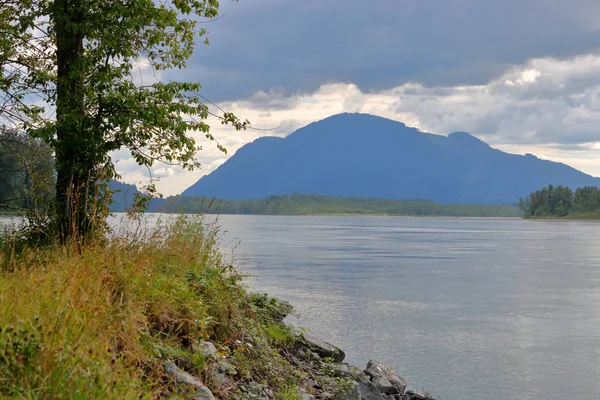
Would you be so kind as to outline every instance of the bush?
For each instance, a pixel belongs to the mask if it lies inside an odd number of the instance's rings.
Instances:
[[[232,389],[217,379],[215,361],[198,355],[193,348],[201,340],[209,340],[217,345],[219,357],[227,357],[234,366],[235,380],[258,376],[278,393],[283,393],[298,380],[290,365],[279,353],[275,345],[289,340],[293,333],[269,317],[277,308],[266,299],[263,305],[248,293],[243,283],[243,276],[232,265],[225,263],[217,245],[217,229],[205,227],[199,219],[182,217],[170,225],[162,225],[141,237],[134,235],[123,235],[83,245],[51,243],[45,247],[14,246],[14,237],[4,234],[0,259],[0,301],[0,396],[47,399],[79,398],[92,399],[134,399],[170,396],[176,391],[172,381],[164,372],[163,365],[166,359],[188,360],[188,367],[221,397],[234,396]]]

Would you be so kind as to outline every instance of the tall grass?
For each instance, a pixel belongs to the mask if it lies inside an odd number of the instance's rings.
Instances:
[[[236,381],[252,375],[284,390],[291,384],[282,378],[289,366],[270,346],[271,341],[260,308],[256,307],[243,284],[242,275],[224,261],[216,245],[216,230],[207,228],[199,221],[182,217],[170,226],[157,229],[140,240],[138,236],[120,236],[85,244],[52,245],[45,248],[17,247],[18,237],[7,232],[0,241],[0,398],[55,399],[102,399],[157,398],[175,393],[174,383],[164,372],[162,366],[165,359],[188,358],[193,373],[206,381],[217,395],[229,398],[231,387],[212,379],[210,363],[192,350],[200,339],[210,340],[217,344],[220,353],[236,362]]]

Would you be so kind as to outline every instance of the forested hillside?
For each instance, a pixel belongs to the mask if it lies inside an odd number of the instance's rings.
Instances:
[[[494,217],[516,217],[520,215],[517,207],[506,205],[443,204],[439,204],[428,200],[401,200],[366,198],[345,198],[317,195],[291,194],[293,195],[272,196],[262,199],[230,200],[232,201],[214,200],[201,197],[185,196],[175,196],[167,198],[158,211],[194,213],[247,214],[280,215],[348,214],[365,215],[400,215],[433,216]]]

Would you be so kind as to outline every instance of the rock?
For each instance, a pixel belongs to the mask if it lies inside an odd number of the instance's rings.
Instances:
[[[358,382],[358,387],[360,398],[362,400],[381,400],[382,394],[378,387],[371,382]]]
[[[217,388],[222,388],[227,386],[230,382],[230,381],[227,376],[223,373],[217,372],[212,375],[212,379],[215,384],[216,384]]]
[[[167,373],[168,374],[174,377],[176,382],[184,384],[192,387],[196,389],[197,393],[193,398],[200,400],[214,400],[214,397],[211,391],[197,378],[186,372],[182,370],[172,361],[169,361],[164,364],[164,368]]]
[[[360,373],[357,377],[349,391],[342,398],[345,400],[382,400],[382,394],[380,390],[372,383],[364,373]]]
[[[217,370],[222,373],[232,376],[236,375],[237,371],[235,367],[231,364],[225,361],[219,361],[217,366]]]
[[[361,400],[361,396],[358,382],[354,381],[353,383],[352,381],[352,386],[348,392],[344,395],[343,399],[346,400]]]
[[[194,346],[194,350],[202,355],[207,358],[212,358],[217,352],[217,350],[215,346],[212,342],[206,341],[200,341],[200,343],[199,343]]]
[[[302,394],[301,395],[301,399],[304,400],[315,400],[315,397],[313,395],[304,393]]]
[[[272,391],[267,387],[254,381],[250,381],[249,383],[243,385],[242,389],[246,394],[246,398],[252,400],[268,400],[273,397]]]
[[[431,397],[422,395],[409,390],[410,391],[407,391],[402,400],[433,400]]]
[[[364,371],[360,371],[362,372],[359,372],[356,378],[356,381],[360,383],[365,383],[370,382],[370,378]]]
[[[176,365],[176,366],[185,371],[191,371],[194,367],[191,362],[191,360],[187,357],[178,357],[173,360]]]
[[[317,395],[317,398],[322,399],[329,400],[327,399],[332,399],[336,396],[331,393],[327,392],[322,392]]]
[[[323,358],[332,358],[335,363],[341,363],[345,357],[345,353],[340,349],[326,342],[306,334],[303,335],[306,346],[311,350],[316,353]]]
[[[399,394],[404,394],[406,387],[406,381],[388,366],[374,360],[370,360],[367,365],[367,367],[364,372],[372,378],[373,381],[376,378],[383,378],[388,381],[395,388]]]
[[[399,393],[398,389],[391,384],[388,380],[382,377],[378,376],[378,377],[373,378],[372,383],[384,394],[389,394],[393,395],[394,394]]]
[[[294,308],[291,303],[287,302],[287,301],[276,298],[274,298],[278,305],[279,306],[277,311],[278,312],[274,313],[274,320],[278,322],[282,322],[293,310]]]
[[[201,393],[196,395],[191,399],[196,400],[213,400],[214,398],[214,397],[211,392],[210,395],[209,395],[205,393]]]
[[[358,368],[355,367],[347,363],[342,363],[333,366],[333,374],[337,377],[339,377],[346,378],[355,376],[358,372]]]

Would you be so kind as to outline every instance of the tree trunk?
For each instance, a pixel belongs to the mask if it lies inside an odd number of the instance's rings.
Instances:
[[[56,187],[56,213],[58,234],[63,242],[74,236],[86,233],[87,219],[85,208],[86,181],[91,171],[86,158],[84,123],[84,53],[83,48],[84,28],[84,0],[55,0],[53,15],[56,35],[57,57],[56,117],[57,125],[55,151],[57,176]]]

